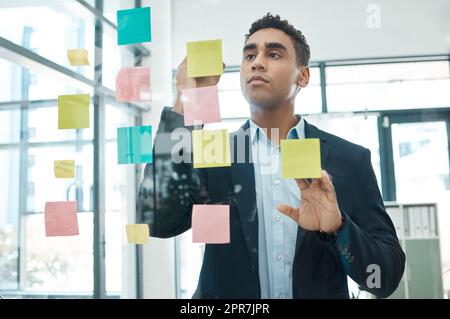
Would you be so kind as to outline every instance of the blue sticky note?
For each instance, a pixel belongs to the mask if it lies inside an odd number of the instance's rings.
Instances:
[[[121,10],[117,11],[117,21],[118,41],[118,45],[125,45],[137,43],[148,42],[152,42],[151,35],[151,7],[144,7],[142,8],[137,8],[133,9]]]
[[[153,159],[152,152],[152,126],[135,126],[133,127],[125,127],[117,128],[118,157],[118,164],[144,163],[152,163]]]

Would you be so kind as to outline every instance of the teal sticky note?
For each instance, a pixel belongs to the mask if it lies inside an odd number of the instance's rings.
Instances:
[[[142,8],[137,8],[133,9],[121,10],[117,11],[117,21],[118,41],[118,45],[125,45],[137,43],[148,42],[152,42],[151,35],[151,7],[144,7]]]
[[[118,164],[145,163],[152,163],[153,159],[152,152],[152,126],[135,126],[133,127],[125,127],[117,128],[118,157]]]

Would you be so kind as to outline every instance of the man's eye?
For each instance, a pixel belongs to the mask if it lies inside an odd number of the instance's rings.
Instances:
[[[249,54],[245,56],[246,61],[247,60],[251,60],[254,59],[255,55],[253,54]]]
[[[271,52],[270,54],[269,52],[269,57],[272,58],[278,58],[281,56],[279,54],[275,52]]]

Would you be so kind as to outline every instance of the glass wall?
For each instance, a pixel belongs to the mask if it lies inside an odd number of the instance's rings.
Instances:
[[[303,115],[308,122],[323,130],[365,147],[371,151],[371,159],[380,189],[386,202],[393,204],[432,203],[437,204],[439,232],[438,238],[443,292],[436,295],[446,296],[450,288],[450,221],[448,217],[450,209],[449,139],[450,135],[450,64],[446,57],[427,60],[421,59],[413,60],[393,59],[382,62],[373,61],[367,64],[352,61],[312,64],[310,85],[298,93],[295,112]],[[236,130],[246,121],[249,115],[249,108],[240,91],[240,76],[236,66],[223,75],[219,83],[220,107],[222,118],[222,123],[206,124],[206,128],[227,128],[231,131]],[[195,291],[203,257],[204,245],[192,243],[192,232],[188,231],[177,238],[178,278],[178,296],[182,298],[190,298]],[[354,282],[349,279],[349,290],[352,298],[373,298],[370,294],[360,290]],[[324,68],[324,78],[320,79],[320,67]],[[410,292],[409,296],[420,295],[420,292]],[[424,295],[423,299],[435,297]],[[412,280],[409,286],[414,287]],[[403,283],[398,290],[403,289]],[[402,295],[397,292],[393,295]]]
[[[128,47],[118,50],[115,23],[93,13],[95,8],[86,7],[77,1],[48,1],[1,1],[0,6],[0,38],[19,46],[7,55],[0,55],[0,194],[0,295],[7,297],[87,297],[135,297],[137,293],[136,247],[127,243],[124,224],[135,222],[136,168],[131,165],[117,165],[116,127],[137,125],[141,116],[141,106],[119,103],[114,99],[115,79],[121,66],[132,66],[139,57],[134,48]],[[46,237],[43,212],[46,201],[77,201],[77,214],[80,235],[69,237]],[[89,129],[59,130],[57,100],[58,95],[83,93],[91,95]],[[53,160],[72,159],[76,162],[74,179],[55,179],[53,169]],[[89,54],[90,66],[74,67],[69,65],[66,51],[75,48],[85,48]],[[119,2],[108,2],[109,17],[119,9]],[[104,168],[105,174],[95,183],[95,165]],[[96,263],[105,263],[104,272],[94,270]],[[32,63],[20,57],[25,53],[32,55]],[[105,225],[97,222],[96,215],[104,216]],[[96,39],[103,39],[103,46],[95,46]],[[94,228],[99,230],[100,236],[96,238]],[[75,72],[78,78],[70,77],[71,72]],[[97,22],[103,28],[94,29]],[[97,130],[96,123],[104,123]],[[97,54],[98,66],[94,63]]]

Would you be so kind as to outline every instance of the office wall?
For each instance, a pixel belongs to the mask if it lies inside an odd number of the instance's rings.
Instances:
[[[450,50],[450,0],[340,0],[282,0],[278,1],[268,0],[199,0],[193,1],[173,0],[173,66],[178,65],[185,53],[185,42],[195,40],[217,38],[223,39],[223,48],[224,60],[227,65],[240,65],[242,43],[251,23],[269,11],[289,20],[293,24],[304,32],[312,50],[312,61],[325,60],[438,54],[448,54]],[[380,28],[368,28],[366,22],[372,11],[365,12],[370,4],[376,4],[380,9]]]

